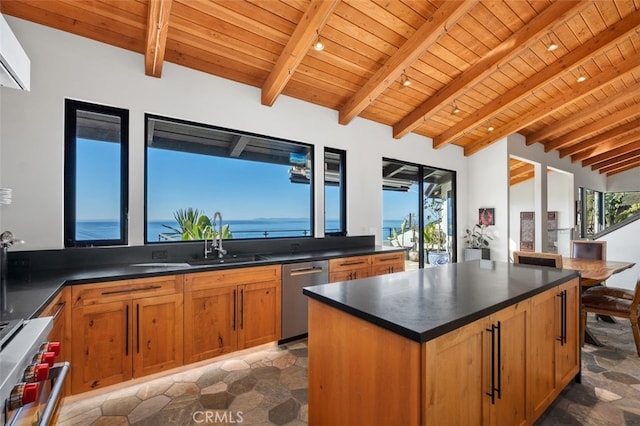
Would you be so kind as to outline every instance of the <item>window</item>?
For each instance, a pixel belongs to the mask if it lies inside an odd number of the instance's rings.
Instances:
[[[406,269],[414,269],[428,264],[437,265],[455,261],[455,172],[388,159],[383,159],[382,175],[383,179],[383,239],[386,244],[405,248],[407,252]]]
[[[312,202],[313,198],[312,179],[313,150],[310,145],[152,115],[146,115],[146,178],[145,241],[149,243],[166,241],[199,240],[212,237],[222,230],[222,239],[246,239],[313,236]],[[222,224],[213,222],[214,212],[221,212]]]
[[[604,228],[604,196],[602,192],[586,188],[579,188],[579,209],[578,224],[580,231],[580,237],[583,238],[591,239]]]
[[[346,175],[345,177],[346,152],[341,150],[325,148],[325,174],[324,179],[325,203],[325,235],[346,235]]]
[[[128,110],[91,104],[72,100],[65,100],[65,160],[64,229],[65,247],[120,245],[127,245],[128,177]]]

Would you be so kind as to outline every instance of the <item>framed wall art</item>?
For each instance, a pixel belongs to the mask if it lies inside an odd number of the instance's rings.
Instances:
[[[480,208],[479,211],[479,219],[478,223],[482,225],[489,226],[495,225],[495,209],[493,208]]]

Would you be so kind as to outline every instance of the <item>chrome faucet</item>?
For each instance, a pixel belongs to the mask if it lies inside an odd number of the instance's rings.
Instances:
[[[222,217],[220,212],[215,212],[213,218],[212,228],[215,230],[217,219],[219,220],[218,233],[217,238],[217,242],[213,244],[212,250],[216,250],[218,254],[218,258],[222,258],[227,252],[222,245]],[[215,233],[214,238],[215,240]]]

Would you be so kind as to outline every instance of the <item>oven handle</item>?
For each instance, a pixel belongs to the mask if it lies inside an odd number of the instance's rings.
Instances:
[[[56,363],[49,371],[50,379],[54,379],[55,382],[48,399],[47,403],[39,420],[38,425],[47,425],[51,424],[52,418],[61,397],[65,380],[70,368],[70,363],[66,361],[62,363]]]

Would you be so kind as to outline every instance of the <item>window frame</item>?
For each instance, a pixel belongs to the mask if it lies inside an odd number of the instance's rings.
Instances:
[[[128,170],[129,148],[129,110],[108,106],[70,99],[65,99],[64,170],[64,248],[103,246],[128,245],[128,186],[129,174]],[[120,121],[120,238],[114,239],[76,240],[76,217],[77,195],[76,191],[77,175],[77,111],[84,111],[107,115],[118,116]]]
[[[339,167],[340,167],[339,180],[339,184],[340,192],[339,196],[340,200],[340,230],[332,232],[327,232],[326,205],[326,179],[324,183],[325,187],[325,209],[324,228],[325,236],[347,236],[347,214],[346,210],[347,198],[346,158],[346,151],[339,149],[326,147],[324,149],[324,160],[326,163],[326,154],[328,153],[335,154],[340,156]]]
[[[308,154],[311,163],[311,171],[308,184],[310,189],[309,204],[309,213],[310,226],[308,235],[292,236],[233,238],[227,241],[259,241],[298,238],[315,238],[315,223],[316,219],[315,208],[315,188],[314,171],[316,166],[314,145],[308,143],[234,129],[162,115],[150,113],[144,113],[144,120],[144,201],[143,224],[143,240],[145,245],[164,244],[185,244],[204,241],[202,240],[173,240],[153,241],[149,240],[148,229],[148,194],[149,190],[148,171],[148,152],[149,128],[148,124],[150,119],[154,119],[183,125],[200,127],[211,130],[258,138],[304,146],[309,149]],[[223,158],[232,158],[230,157],[220,157]]]

